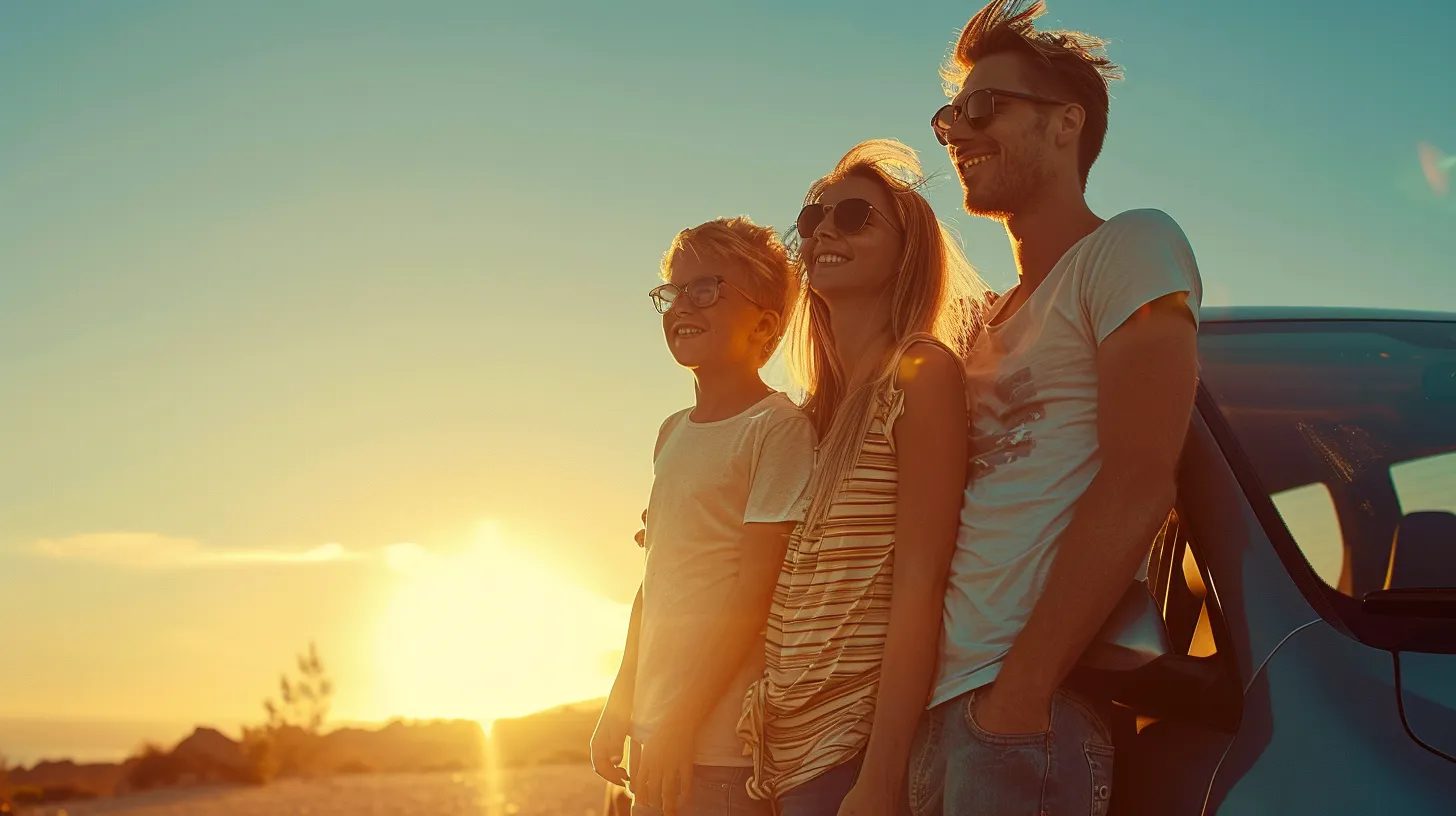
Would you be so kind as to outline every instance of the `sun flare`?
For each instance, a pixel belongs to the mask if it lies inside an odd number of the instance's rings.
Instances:
[[[461,552],[442,557],[410,543],[393,546],[386,560],[401,576],[401,584],[384,612],[376,643],[379,689],[391,711],[406,718],[453,717],[480,719],[483,723],[607,694],[619,659],[630,608],[599,596],[559,575],[525,550],[508,542],[496,524],[485,524],[473,545]]]

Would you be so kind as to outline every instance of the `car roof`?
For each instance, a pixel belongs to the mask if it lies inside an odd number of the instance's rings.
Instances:
[[[1216,307],[1205,307],[1200,310],[1200,320],[1204,323],[1222,323],[1286,321],[1373,321],[1456,322],[1456,312],[1446,312],[1350,307],[1264,306],[1220,306]]]

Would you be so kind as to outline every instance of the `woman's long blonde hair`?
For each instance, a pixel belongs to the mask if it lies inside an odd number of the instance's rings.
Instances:
[[[930,334],[962,358],[973,330],[981,319],[987,289],[961,251],[957,240],[938,220],[921,190],[926,181],[915,151],[897,140],[870,140],[854,146],[829,173],[810,185],[804,204],[815,203],[829,186],[854,175],[879,183],[889,193],[903,228],[904,244],[890,296],[890,348],[897,348],[914,334]],[[789,372],[805,395],[803,409],[813,421],[821,438],[819,459],[811,490],[810,520],[823,516],[839,484],[852,468],[873,413],[875,397],[895,378],[889,365],[849,394],[847,379],[854,366],[838,359],[828,305],[810,286],[806,260],[800,252],[794,260],[800,280],[801,300],[786,337],[786,356]]]

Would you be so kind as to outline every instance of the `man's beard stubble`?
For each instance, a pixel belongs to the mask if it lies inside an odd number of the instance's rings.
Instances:
[[[1004,221],[1025,210],[1052,178],[1042,155],[1008,152],[1003,154],[993,177],[982,182],[978,191],[973,193],[961,177],[964,208],[969,214]]]

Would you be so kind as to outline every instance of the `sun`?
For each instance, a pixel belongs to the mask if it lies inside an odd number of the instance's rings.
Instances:
[[[376,640],[377,691],[393,715],[415,718],[472,718],[487,724],[497,718],[521,715],[565,703],[604,696],[610,688],[624,641],[630,607],[601,597],[559,575],[524,550],[507,542],[497,525],[487,523],[468,550],[447,556],[434,555],[416,545],[395,545],[387,558],[402,582],[384,610]]]

